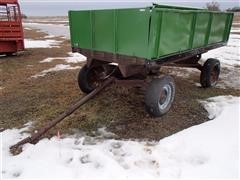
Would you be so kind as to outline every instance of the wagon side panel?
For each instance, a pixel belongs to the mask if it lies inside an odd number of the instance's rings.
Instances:
[[[150,12],[149,8],[145,8],[147,9],[121,9],[117,10],[117,14],[116,21],[117,19],[116,31],[116,35],[117,53],[126,55],[133,56],[148,58],[148,43],[149,39],[150,23]]]
[[[162,17],[161,18],[161,22],[159,34],[158,55],[158,57],[164,56],[166,55],[175,53],[185,51],[189,49],[190,43],[192,25],[193,17],[193,13],[176,11],[172,10],[163,10],[162,12],[160,11]]]
[[[114,10],[95,10],[97,11],[92,11],[92,15],[93,25],[92,29],[93,39],[93,50],[108,52],[115,53],[115,29],[115,25]]]
[[[219,43],[217,42],[222,42],[224,41],[224,37],[226,24],[227,18],[227,14],[219,13],[213,13],[212,16],[212,23],[210,28],[211,28],[208,41],[208,44]]]
[[[210,19],[210,13],[206,12],[202,12],[200,13],[196,13],[196,17],[195,22],[196,20],[195,24],[194,35],[192,47],[195,48],[203,47],[205,45],[205,41],[208,30],[208,23]]]
[[[135,58],[135,57],[155,60],[159,60],[162,58],[193,51],[199,54],[201,49],[219,47],[228,41],[233,16],[232,13],[214,12],[203,10],[170,8],[157,6],[152,8],[115,9],[107,10],[73,11],[69,12],[70,25],[72,48],[80,48],[79,52],[83,51],[80,49],[86,49],[89,56],[95,57],[94,53],[102,57],[109,56],[109,60],[119,57],[118,55],[123,55]],[[108,53],[107,56],[104,52]]]
[[[155,10],[157,9],[155,8],[152,9],[150,24],[149,41],[148,46],[148,50],[149,56],[152,60],[153,59],[158,57],[158,52],[160,36],[160,31],[162,23],[161,24],[162,13]]]
[[[223,38],[224,42],[227,42],[229,40],[230,32],[231,34],[231,29],[233,21],[234,14],[232,13],[228,13],[227,16],[225,27],[224,40]]]

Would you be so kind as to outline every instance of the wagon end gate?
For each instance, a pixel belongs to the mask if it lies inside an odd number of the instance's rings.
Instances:
[[[10,54],[15,53],[19,51],[23,51],[24,49],[24,40],[23,33],[22,20],[22,16],[20,8],[20,6],[17,0],[1,0],[0,3],[0,54]]]

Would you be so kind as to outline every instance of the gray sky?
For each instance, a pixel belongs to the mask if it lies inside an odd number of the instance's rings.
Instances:
[[[68,10],[92,9],[100,9],[113,8],[136,7],[143,7],[151,5],[152,1],[160,4],[177,5],[182,6],[201,7],[199,8],[205,7],[206,3],[210,1],[212,0],[201,0],[201,3],[197,0],[186,0],[182,1],[176,0],[160,0],[162,1],[154,0],[145,0],[139,1],[131,0],[125,0],[119,1],[121,0],[107,0],[103,1],[99,0],[84,0],[86,1],[81,0],[77,0],[73,1],[69,0],[19,0],[22,10],[22,12],[29,16],[53,16],[60,15],[64,16],[67,15]],[[220,8],[223,9],[231,8],[237,6],[239,6],[239,0],[214,0],[220,3]]]

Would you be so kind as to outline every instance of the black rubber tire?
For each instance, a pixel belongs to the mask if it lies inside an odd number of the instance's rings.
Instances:
[[[216,59],[210,58],[204,64],[201,70],[200,81],[201,86],[204,88],[212,87],[216,86],[217,82],[219,78],[220,72],[220,61]]]
[[[174,100],[175,94],[175,84],[173,78],[170,76],[166,75],[156,79],[155,79],[152,81],[147,89],[145,96],[145,106],[146,110],[150,115],[154,117],[158,117],[162,116],[168,112],[169,111]],[[160,101],[163,92],[167,93],[166,89],[168,89],[168,92],[165,98],[166,98],[164,103],[162,105]]]
[[[87,67],[87,65],[84,65],[81,69],[78,75],[78,84],[81,91],[88,94],[89,93],[93,91],[94,89],[94,88],[90,86],[88,79],[89,78],[88,75],[89,77],[90,68]]]

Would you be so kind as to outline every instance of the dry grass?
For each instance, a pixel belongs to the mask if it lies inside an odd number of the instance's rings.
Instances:
[[[239,96],[240,92],[233,89],[220,89],[216,88],[208,89],[203,89],[196,86],[190,81],[175,77],[176,87],[176,97],[172,108],[168,114],[160,118],[152,118],[144,111],[144,90],[142,89],[117,87],[116,85],[108,88],[74,113],[56,127],[49,132],[46,136],[53,136],[58,129],[63,133],[69,134],[74,133],[76,129],[86,132],[90,135],[95,135],[97,128],[105,126],[111,131],[117,134],[119,138],[130,138],[153,139],[157,140],[194,125],[208,121],[207,114],[198,100],[203,100],[209,97],[221,95],[234,95]],[[29,49],[23,54],[19,56],[1,58],[0,62],[1,76],[0,86],[5,87],[1,90],[0,115],[1,119],[0,124],[0,128],[8,128],[21,127],[26,123],[30,121],[34,123],[34,128],[42,126],[67,108],[73,102],[83,95],[78,88],[77,81],[78,70],[52,72],[43,77],[36,78],[29,78],[34,74],[64,62],[58,61],[54,61],[50,63],[39,63],[40,60],[49,57],[60,57],[65,56],[70,50],[69,41],[63,41],[61,48],[41,49]],[[26,37],[38,39],[42,38],[46,35],[32,30],[26,32]],[[198,82],[199,77],[196,75],[192,77],[194,82]],[[163,73],[167,73],[169,69],[163,67]]]

